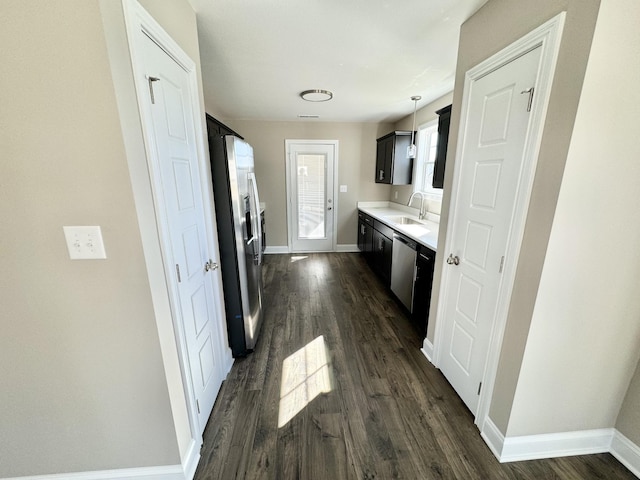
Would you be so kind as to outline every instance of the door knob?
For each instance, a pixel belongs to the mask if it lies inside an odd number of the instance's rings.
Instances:
[[[450,254],[446,261],[447,263],[448,264],[459,265],[459,257],[457,256],[453,256],[453,254]]]
[[[209,261],[205,263],[205,271],[207,272],[211,270],[215,270],[220,266],[216,263],[214,263],[210,258]]]

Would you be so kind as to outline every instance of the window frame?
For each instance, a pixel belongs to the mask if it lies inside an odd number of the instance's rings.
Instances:
[[[413,192],[420,192],[429,195],[436,196],[441,198],[443,194],[443,190],[432,187],[433,171],[433,166],[435,166],[435,154],[437,149],[438,119],[436,118],[419,126],[417,132],[416,137],[417,153],[414,161],[413,184]],[[429,161],[429,151],[433,151],[433,161]],[[432,165],[431,174],[428,173],[428,167],[430,163]],[[432,146],[432,140],[435,135],[436,144]],[[425,139],[429,139],[426,145]]]

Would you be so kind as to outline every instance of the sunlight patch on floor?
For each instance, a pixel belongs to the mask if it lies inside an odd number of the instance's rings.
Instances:
[[[291,263],[294,263],[298,261],[304,260],[308,258],[308,256],[292,256],[291,259]]]
[[[310,403],[315,398],[322,393],[327,393],[332,390],[327,351],[323,336],[319,336],[308,344],[285,359],[283,363],[279,410],[278,427],[280,428],[284,426]]]

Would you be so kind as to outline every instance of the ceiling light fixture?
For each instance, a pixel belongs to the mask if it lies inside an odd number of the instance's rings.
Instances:
[[[332,92],[327,90],[317,89],[312,89],[310,90],[306,90],[300,93],[301,98],[307,101],[314,102],[322,102],[326,101],[331,100],[333,96]]]
[[[315,114],[298,114],[298,118],[319,118],[319,115]]]
[[[412,96],[411,99],[414,103],[413,124],[411,135],[411,143],[407,150],[407,156],[410,158],[415,158],[417,149],[414,141],[415,131],[416,114],[417,106],[417,102],[423,97],[419,96]]]

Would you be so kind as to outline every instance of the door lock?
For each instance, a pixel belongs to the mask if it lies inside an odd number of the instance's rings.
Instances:
[[[449,265],[453,264],[454,265],[459,265],[460,261],[458,256],[453,256],[453,254],[450,254],[446,261]]]
[[[218,264],[213,262],[213,260],[209,259],[209,261],[205,263],[205,265],[204,267],[206,272],[210,271],[211,270],[215,270],[219,268],[219,266]]]

